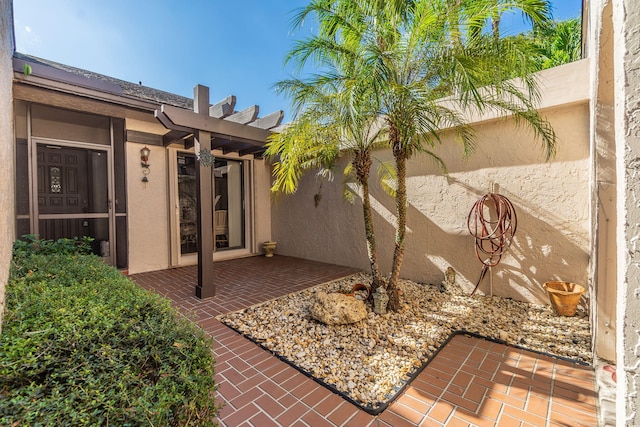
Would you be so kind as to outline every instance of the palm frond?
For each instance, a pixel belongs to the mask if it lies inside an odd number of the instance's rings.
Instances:
[[[378,182],[380,183],[381,187],[385,193],[394,198],[396,194],[397,184],[397,176],[396,171],[392,163],[385,162],[379,162],[378,166],[377,171]]]

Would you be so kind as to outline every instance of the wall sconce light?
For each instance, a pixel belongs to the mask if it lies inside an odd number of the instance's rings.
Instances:
[[[143,170],[143,175],[142,182],[146,183],[149,182],[148,175],[150,171],[149,166],[150,166],[148,162],[151,150],[147,147],[146,146],[140,150],[141,156],[141,166]]]

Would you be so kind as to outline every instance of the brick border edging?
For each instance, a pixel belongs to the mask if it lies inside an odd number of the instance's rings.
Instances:
[[[489,337],[473,332],[472,332],[463,329],[454,331],[449,339],[456,335],[464,334],[470,336],[499,344],[502,344],[510,347],[528,351],[537,354],[561,360],[577,364],[583,366],[588,366],[593,367],[593,364],[580,360],[558,355],[551,353],[538,350],[531,349],[524,346],[508,343],[506,341]]]
[[[459,335],[464,335],[504,345],[510,347],[515,348],[585,366],[593,366],[586,362],[531,349],[518,345],[510,344],[503,340],[488,337],[462,329],[453,331],[442,343],[430,357],[422,363],[422,365],[410,374],[408,380],[401,383],[396,392],[378,407],[373,407],[368,405],[364,405],[355,400],[349,395],[339,390],[332,385],[313,375],[286,358],[266,347],[256,340],[237,329],[220,320],[220,323],[257,345],[261,348],[307,377],[336,394],[360,409],[373,416],[379,415],[387,409],[422,372],[449,342],[455,337]]]

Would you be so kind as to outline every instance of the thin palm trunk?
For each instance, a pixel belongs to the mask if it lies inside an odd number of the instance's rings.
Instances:
[[[376,291],[379,286],[383,285],[378,264],[376,243],[374,229],[373,218],[371,208],[369,189],[368,180],[361,182],[363,194],[363,213],[366,237],[367,241],[367,249],[372,275],[372,287],[371,289],[372,293]]]
[[[390,310],[397,311],[400,307],[400,298],[397,285],[403,260],[406,228],[407,200],[406,173],[407,154],[406,149],[398,139],[397,131],[391,130],[392,138],[393,155],[395,160],[397,177],[396,200],[397,226],[391,275],[387,288],[389,299],[388,306]]]
[[[382,285],[382,281],[378,265],[377,252],[373,219],[371,208],[369,185],[369,179],[372,162],[370,151],[363,150],[355,153],[354,158],[352,163],[356,171],[356,176],[362,190],[363,214],[367,246],[367,251],[371,269],[372,279],[372,293],[376,291],[378,287]]]

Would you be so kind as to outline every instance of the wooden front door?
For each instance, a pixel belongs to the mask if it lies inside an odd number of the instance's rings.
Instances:
[[[41,214],[84,213],[88,212],[89,195],[87,185],[87,150],[74,148],[45,145],[38,145],[37,153],[38,163],[38,209]]]
[[[111,210],[109,195],[108,150],[40,143],[36,143],[36,167],[38,233],[41,239],[78,238],[86,236],[94,238],[93,249],[96,254],[110,258],[110,224]]]

